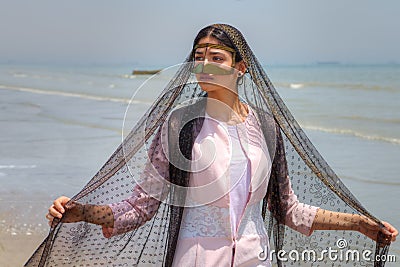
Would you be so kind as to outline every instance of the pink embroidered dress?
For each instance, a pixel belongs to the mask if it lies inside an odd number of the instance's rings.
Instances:
[[[189,185],[184,212],[173,262],[173,266],[271,266],[270,259],[258,259],[261,252],[269,256],[269,245],[268,236],[261,213],[262,201],[266,193],[272,164],[265,141],[254,113],[250,108],[249,114],[244,122],[233,126],[222,123],[206,115],[201,129],[195,141],[192,151],[191,175]],[[146,170],[144,182],[134,188],[133,193],[129,199],[110,205],[114,215],[114,228],[103,228],[103,232],[106,237],[110,237],[127,232],[141,225],[150,220],[157,210],[159,201],[166,193],[146,190],[146,180],[157,176],[168,177],[168,161],[164,151],[156,151],[156,157]],[[282,202],[286,211],[285,224],[295,230],[307,236],[311,234],[311,227],[318,208],[299,202],[292,189],[289,177],[279,177]],[[154,150],[161,146],[153,146]]]

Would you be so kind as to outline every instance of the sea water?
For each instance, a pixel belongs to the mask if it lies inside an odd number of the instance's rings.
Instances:
[[[82,188],[105,162],[122,140],[125,112],[129,104],[131,124],[140,118],[157,96],[160,88],[139,91],[130,105],[130,99],[150,76],[135,76],[130,73],[135,66],[68,66],[0,65],[0,235],[27,235],[47,232],[48,228],[44,217],[49,206],[55,198],[61,195],[73,196]],[[400,228],[400,207],[397,203],[400,186],[399,174],[400,170],[400,65],[319,65],[302,66],[264,66],[272,82],[292,113],[319,151],[357,198],[372,214]],[[394,243],[389,251],[400,259],[400,245]],[[168,81],[162,75],[156,78],[159,86]]]

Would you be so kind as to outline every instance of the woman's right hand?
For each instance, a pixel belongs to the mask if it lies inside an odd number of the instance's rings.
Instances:
[[[49,211],[46,217],[49,221],[49,225],[52,226],[54,218],[58,218],[63,220],[61,221],[67,223],[83,221],[84,217],[84,206],[78,202],[74,202],[68,203],[71,199],[65,196],[62,196],[58,198],[52,203],[54,204],[50,206]]]

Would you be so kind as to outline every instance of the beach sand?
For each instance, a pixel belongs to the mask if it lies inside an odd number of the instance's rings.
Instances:
[[[23,266],[43,240],[44,240],[45,236],[43,235],[19,235],[15,236],[7,235],[2,235],[0,238],[0,266],[5,267],[10,267]]]

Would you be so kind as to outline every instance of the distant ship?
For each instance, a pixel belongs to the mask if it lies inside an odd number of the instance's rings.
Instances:
[[[132,71],[132,75],[151,75],[156,74],[161,71],[161,69],[158,69],[154,70],[134,70]]]
[[[341,64],[340,62],[336,61],[320,61],[316,63],[319,65],[337,65]]]

